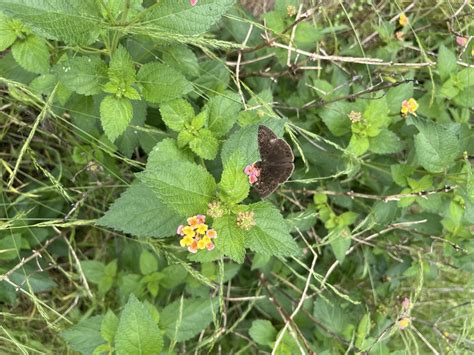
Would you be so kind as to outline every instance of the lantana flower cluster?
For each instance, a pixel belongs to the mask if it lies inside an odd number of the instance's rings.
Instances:
[[[247,165],[244,170],[244,173],[248,176],[249,180],[249,183],[252,185],[257,181],[259,176],[260,176],[260,169],[255,166],[255,164],[251,164],[253,165]]]
[[[195,254],[198,250],[206,249],[210,251],[214,249],[215,245],[211,240],[217,238],[217,232],[213,229],[209,229],[207,224],[205,224],[206,219],[206,215],[197,215],[188,218],[187,220],[188,226],[180,225],[177,230],[177,234],[181,236],[180,243],[181,247],[187,247],[188,251]]]
[[[417,102],[414,98],[410,98],[409,100],[405,100],[402,102],[401,109],[401,114],[405,117],[409,114],[416,116],[416,110],[417,110],[419,106]]]

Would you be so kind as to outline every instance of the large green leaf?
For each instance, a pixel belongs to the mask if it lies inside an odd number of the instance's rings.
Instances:
[[[57,70],[61,83],[71,90],[83,95],[94,95],[99,94],[102,90],[102,86],[105,82],[107,78],[107,66],[99,57],[87,57],[76,57],[69,60],[58,65]]]
[[[34,73],[46,73],[49,69],[49,52],[47,43],[44,39],[34,35],[28,35],[25,39],[16,41],[11,49],[15,60],[25,69]]]
[[[218,235],[215,241],[216,249],[225,252],[223,253],[239,263],[244,262],[245,252],[244,240],[246,236],[244,230],[238,227],[236,223],[236,215],[226,215],[222,217],[214,220],[213,228],[217,231]]]
[[[216,188],[216,184],[214,178],[202,167],[192,163],[186,162],[177,162],[170,161],[162,164],[157,168],[153,169],[148,169],[143,172],[138,174],[139,179],[151,188],[158,196],[164,204],[173,209],[183,216],[190,216],[199,213],[204,213],[207,209],[208,204],[214,196]]]
[[[287,224],[278,210],[271,204],[267,202],[260,202],[255,204],[250,205],[250,210],[254,212],[254,217],[256,225],[246,233],[245,240],[245,246],[256,252],[264,255],[287,256],[296,255],[300,252],[297,244],[289,233]]]
[[[129,187],[110,207],[103,217],[96,221],[98,225],[107,227],[139,237],[166,237],[175,235],[177,226],[182,222],[182,218],[173,210],[164,205],[151,188],[141,183],[136,183]]]
[[[178,148],[176,140],[170,138],[166,138],[161,141],[154,146],[152,150],[148,156],[147,165],[147,169],[159,168],[160,165],[165,162],[173,161],[177,163],[181,161],[193,162],[193,154],[187,150],[183,150]]]
[[[11,19],[10,19],[0,12],[0,51],[3,51],[12,45],[15,41],[17,37],[17,33],[15,32],[13,24]]]
[[[132,294],[120,317],[119,323],[115,337],[115,347],[118,354],[139,354],[143,355],[152,354],[159,354],[163,346],[163,338],[160,329],[152,317],[146,306],[143,304]]]
[[[277,336],[277,330],[275,329],[270,321],[258,319],[253,321],[251,326],[249,330],[249,334],[251,337],[257,344],[271,347]]]
[[[230,8],[234,4],[235,0],[199,0],[195,6],[190,6],[189,1],[161,0],[152,12],[150,12],[146,18],[144,24],[153,28],[166,32],[177,33],[185,35],[197,35],[206,31],[222,17]]]
[[[142,87],[142,92],[145,99],[150,102],[155,103],[160,103],[172,100],[178,98],[191,91],[192,87],[190,84],[182,74],[174,69],[166,65],[158,63],[147,63],[141,67],[138,73],[137,78]]]
[[[211,322],[213,318],[213,312],[217,312],[217,298],[213,300],[198,298],[200,299],[188,299],[178,300],[168,305],[161,311],[160,326],[168,337],[179,342],[189,340],[206,328]]]
[[[0,0],[0,9],[15,18],[19,19],[30,26],[33,30],[49,39],[60,40],[73,45],[86,45],[92,43],[96,38],[101,28],[104,28],[102,21],[98,16],[97,2],[93,0],[70,1],[64,0]]]
[[[243,172],[246,165],[247,165],[238,151],[237,151],[224,163],[224,167],[219,185],[219,192],[221,196],[221,199],[233,204],[239,203],[247,197],[249,193],[249,187],[248,178]]]
[[[209,109],[208,128],[218,137],[225,135],[232,127],[236,121],[241,107],[240,98],[238,94],[226,91],[222,94],[211,98],[207,105]]]
[[[101,338],[100,329],[103,316],[95,316],[81,321],[77,324],[61,332],[61,336],[73,350],[80,352],[82,354],[92,354],[95,348],[100,345],[105,343],[105,340]]]
[[[369,150],[375,153],[380,154],[386,154],[397,153],[403,149],[403,143],[397,135],[391,131],[387,129],[382,129],[379,134],[375,137],[369,137]]]
[[[422,120],[417,118],[412,118],[411,120],[420,132],[415,137],[415,147],[417,159],[420,165],[430,172],[441,172],[450,166],[459,155],[460,143],[458,135],[460,126],[457,124],[448,124],[444,125],[429,121]]]
[[[100,105],[100,117],[102,126],[107,136],[111,141],[115,141],[120,135],[124,133],[133,115],[133,108],[130,100],[123,98],[119,98],[115,96],[106,96],[102,101]]]
[[[174,131],[179,132],[184,129],[186,124],[190,124],[195,115],[194,110],[190,103],[183,99],[177,99],[160,105],[160,111],[162,119],[167,126]]]
[[[448,49],[442,44],[439,49],[437,66],[438,72],[442,81],[444,81],[448,79],[452,73],[456,72],[457,66],[457,61],[456,56],[453,52]]]

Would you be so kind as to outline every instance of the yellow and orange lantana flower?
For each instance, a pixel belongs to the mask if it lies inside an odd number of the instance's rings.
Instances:
[[[211,240],[217,238],[217,232],[213,229],[209,229],[208,225],[205,223],[206,219],[206,215],[197,215],[188,218],[187,220],[188,226],[180,225],[177,229],[177,234],[181,236],[180,243],[181,247],[187,247],[188,251],[195,254],[198,250],[206,249],[210,251],[214,249],[215,245]]]
[[[408,99],[410,100],[404,100],[402,103],[400,113],[405,117],[409,115],[407,114],[411,114],[415,116],[416,116],[416,110],[417,110],[419,106],[416,100],[412,98]]]

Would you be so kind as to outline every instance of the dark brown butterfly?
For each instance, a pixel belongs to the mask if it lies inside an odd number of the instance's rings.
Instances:
[[[294,158],[291,148],[285,140],[279,139],[271,129],[261,124],[258,129],[258,146],[261,160],[256,162],[253,166],[257,169],[258,173],[256,180],[253,185],[261,198],[265,198],[277,189],[279,184],[286,182],[293,172],[294,168],[293,162]]]

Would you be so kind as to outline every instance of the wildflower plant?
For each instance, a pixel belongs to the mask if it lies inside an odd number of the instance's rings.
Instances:
[[[325,2],[288,0],[100,0],[0,0],[0,104],[2,195],[0,218],[0,271],[1,353],[42,352],[100,354],[216,353],[353,353],[434,352],[460,352],[473,348],[468,333],[472,317],[469,289],[473,271],[474,191],[472,110],[474,93],[472,18],[469,5],[441,1],[434,7],[415,2],[402,8],[392,2],[345,1]],[[268,135],[267,159],[262,159],[257,131],[263,126],[288,143],[278,151],[274,134]],[[259,184],[274,173],[275,190],[258,195]],[[413,289],[413,301],[400,302],[397,296]],[[286,151],[285,171],[276,169]],[[52,350],[40,343],[50,337]],[[448,300],[441,305],[439,293]]]

